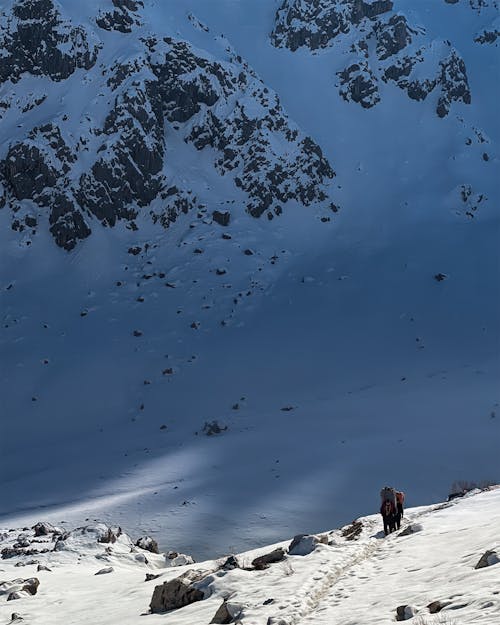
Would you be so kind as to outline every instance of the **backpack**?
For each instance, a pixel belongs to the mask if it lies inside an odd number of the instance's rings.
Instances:
[[[405,496],[404,492],[400,491],[396,491],[396,497],[398,504],[399,504],[403,505],[405,500]]]
[[[394,488],[386,486],[386,487],[382,488],[380,492],[381,500],[383,504],[386,501],[390,501],[394,508],[396,510],[397,506],[396,492]]]

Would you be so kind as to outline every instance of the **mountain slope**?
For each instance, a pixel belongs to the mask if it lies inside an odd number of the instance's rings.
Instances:
[[[4,524],[31,525],[39,517],[78,523],[89,516],[122,525],[132,534],[153,533],[162,546],[205,557],[271,543],[298,532],[345,523],[364,510],[363,502],[388,481],[410,492],[416,504],[443,499],[455,479],[495,480],[498,473],[499,280],[497,150],[499,132],[492,78],[497,67],[495,43],[474,41],[494,23],[494,6],[423,1],[410,12],[402,1],[369,23],[365,35],[357,22],[325,48],[288,50],[272,42],[283,2],[104,2],[78,6],[71,2],[53,4],[62,21],[50,29],[58,74],[41,76],[44,57],[30,75],[18,59],[16,75],[2,84],[1,156],[41,153],[58,175],[42,168],[35,176],[2,170],[7,203],[1,211],[1,387],[2,403],[0,477]],[[425,49],[455,49],[465,65],[471,101],[452,100],[447,116],[436,115],[442,85],[418,102],[391,81],[382,81],[377,59],[375,24],[403,15]],[[361,58],[352,43],[369,40],[369,59],[375,69],[380,102],[367,109],[339,94],[339,73]],[[34,198],[17,199],[11,177],[27,185]],[[210,437],[203,433],[205,423],[215,420],[228,429]],[[87,44],[73,45],[74,27],[88,34]],[[408,57],[412,43],[391,56],[391,64]],[[74,229],[77,212],[91,231]],[[111,192],[106,201],[96,200],[107,184]],[[1,24],[14,34],[19,23]],[[180,108],[170,98],[178,87]],[[255,218],[269,198],[272,205]]]
[[[214,622],[280,625],[348,623],[361,622],[380,625],[395,622],[397,612],[405,615],[405,620],[422,623],[446,623],[465,622],[489,625],[498,619],[500,607],[496,585],[499,564],[497,527],[500,520],[499,487],[488,492],[471,494],[450,503],[406,509],[402,531],[384,539],[379,515],[361,517],[355,524],[314,537],[310,536],[293,552],[261,571],[251,565],[255,558],[270,553],[273,547],[243,553],[231,558],[178,566],[164,554],[155,555],[135,547],[125,534],[110,543],[100,542],[118,533],[117,527],[106,534],[104,527],[94,525],[66,532],[64,536],[49,534],[38,539],[38,548],[57,544],[57,550],[35,554],[35,559],[51,570],[37,571],[37,565],[18,555],[2,560],[4,582],[36,576],[40,583],[37,594],[6,602],[4,593],[17,585],[4,583],[0,597],[0,615],[6,623],[13,610],[34,625],[89,622],[132,624],[142,615],[148,614],[154,588],[191,570],[200,573],[202,579],[193,585],[200,590],[199,601],[167,613],[150,615],[150,619],[178,625],[203,625]],[[1,549],[8,549],[16,539],[17,531],[2,533]],[[224,602],[227,609],[225,618],[212,620]],[[487,551],[490,566],[475,568]],[[288,549],[292,543],[288,541],[274,547]],[[96,576],[97,571],[110,568],[112,572]],[[144,574],[158,577],[144,583]],[[33,532],[21,534],[28,543]],[[404,531],[411,527],[414,531],[405,536]]]

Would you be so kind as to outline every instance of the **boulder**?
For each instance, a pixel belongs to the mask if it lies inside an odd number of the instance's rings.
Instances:
[[[16,600],[24,598],[30,595],[26,592],[20,591],[13,591],[8,595],[7,600],[8,601]]]
[[[21,590],[26,592],[30,594],[31,595],[36,595],[40,582],[37,578],[33,577],[25,580]]]
[[[202,580],[205,575],[202,571],[191,570],[176,578],[165,582],[161,585],[155,587],[150,604],[150,609],[151,613],[162,613],[180,608],[200,600],[204,599],[204,593],[193,585]]]
[[[32,529],[34,530],[35,537],[46,536],[52,534],[56,532],[56,528],[52,524],[45,522],[39,522],[34,525]]]
[[[99,537],[98,540],[99,543],[115,543],[117,539],[122,533],[121,527],[109,527],[105,533],[105,534]]]
[[[158,574],[146,573],[145,578],[145,582],[151,581],[160,577],[160,574]]]
[[[407,536],[421,531],[423,530],[423,526],[422,525],[417,523],[413,523],[407,527],[402,531],[399,533],[399,537]]]
[[[417,613],[417,609],[413,606],[407,605],[401,605],[396,608],[396,621],[405,621],[410,619]]]
[[[295,536],[290,544],[288,551],[290,555],[304,556],[309,554],[313,552],[316,548],[319,543],[319,539],[314,535],[300,534]]]
[[[443,602],[439,600],[437,600],[432,602],[427,605],[427,609],[428,609],[430,614],[434,614],[439,612],[445,607],[451,603],[452,602]]]
[[[170,566],[173,567],[183,566],[187,565],[194,564],[194,560],[191,556],[183,554],[180,554],[170,560]]]
[[[138,539],[135,544],[137,547],[155,554],[160,554],[157,542],[153,538],[148,536],[145,536]]]
[[[210,622],[211,624],[226,625],[230,624],[234,622],[233,616],[230,611],[228,606],[227,601],[224,600],[220,607],[218,609],[213,618]]]
[[[252,562],[252,566],[257,570],[262,570],[268,568],[270,564],[275,563],[281,561],[285,558],[285,552],[283,548],[279,547],[271,552],[262,556],[255,558]]]
[[[222,433],[222,432],[228,430],[228,426],[219,424],[217,420],[209,422],[205,422],[202,432],[208,436]]]
[[[236,556],[232,555],[230,555],[221,566],[221,569],[226,570],[232,570],[236,568],[240,568],[240,566]]]
[[[362,521],[355,520],[349,526],[345,527],[342,531],[342,536],[347,540],[352,541],[358,538],[362,531]]]
[[[483,554],[478,562],[474,568],[477,569],[483,568],[494,565],[500,562],[500,557],[497,551],[489,550]]]
[[[231,216],[230,212],[226,211],[227,212],[222,212],[217,210],[213,210],[212,217],[215,222],[222,226],[228,226],[230,222],[230,218]]]
[[[96,571],[95,575],[99,575],[108,574],[114,572],[114,571],[113,567],[109,566],[101,569],[97,572]]]

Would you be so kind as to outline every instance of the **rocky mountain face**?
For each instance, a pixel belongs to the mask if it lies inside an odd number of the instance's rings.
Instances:
[[[57,244],[69,250],[90,234],[93,220],[112,227],[118,220],[125,220],[135,229],[134,219],[144,211],[165,227],[195,206],[201,207],[192,191],[172,183],[176,168],[164,157],[172,135],[199,151],[211,150],[214,166],[221,176],[230,176],[247,197],[246,210],[257,218],[267,211],[269,219],[281,212],[283,204],[292,199],[306,205],[328,201],[328,182],[335,174],[317,144],[288,119],[276,94],[267,88],[240,56],[220,61],[180,40],[145,35],[141,29],[141,1],[113,0],[113,8],[95,15],[95,28],[72,23],[52,0],[16,0],[0,20],[0,46],[4,52],[0,61],[0,116],[16,115],[24,131],[18,139],[4,143],[0,172],[3,194],[2,204],[8,203],[14,214],[13,228],[36,227],[38,210],[47,211],[51,232]],[[71,119],[63,104],[49,122],[36,123],[42,117],[47,117],[49,93],[54,83],[65,83],[68,90],[78,90],[84,100],[79,119]],[[135,43],[128,58],[107,65],[103,58],[110,55],[109,45],[116,45],[116,37],[132,37]],[[113,41],[102,36],[105,31],[114,33]],[[46,79],[33,82],[33,76]],[[149,206],[158,199],[154,209]]]
[[[277,12],[272,41],[275,46],[288,48],[293,51],[305,46],[314,52],[335,45],[345,54],[345,68],[337,73],[339,94],[347,101],[358,103],[364,108],[371,108],[381,100],[382,84],[392,84],[406,92],[409,98],[419,101],[424,100],[433,92],[437,94],[436,112],[441,118],[447,115],[453,102],[471,103],[471,96],[465,64],[459,53],[451,46],[450,42],[430,40],[424,29],[410,23],[406,16],[395,11],[393,0],[350,0],[346,1],[314,0],[307,2],[300,0],[285,0]]]

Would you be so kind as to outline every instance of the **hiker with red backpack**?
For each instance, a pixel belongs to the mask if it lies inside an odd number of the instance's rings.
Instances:
[[[397,491],[394,488],[385,486],[380,492],[381,500],[381,505],[380,512],[383,518],[384,528],[384,532],[386,536],[397,529],[400,529],[401,519],[403,515],[404,511],[403,507],[405,496],[403,492]]]

